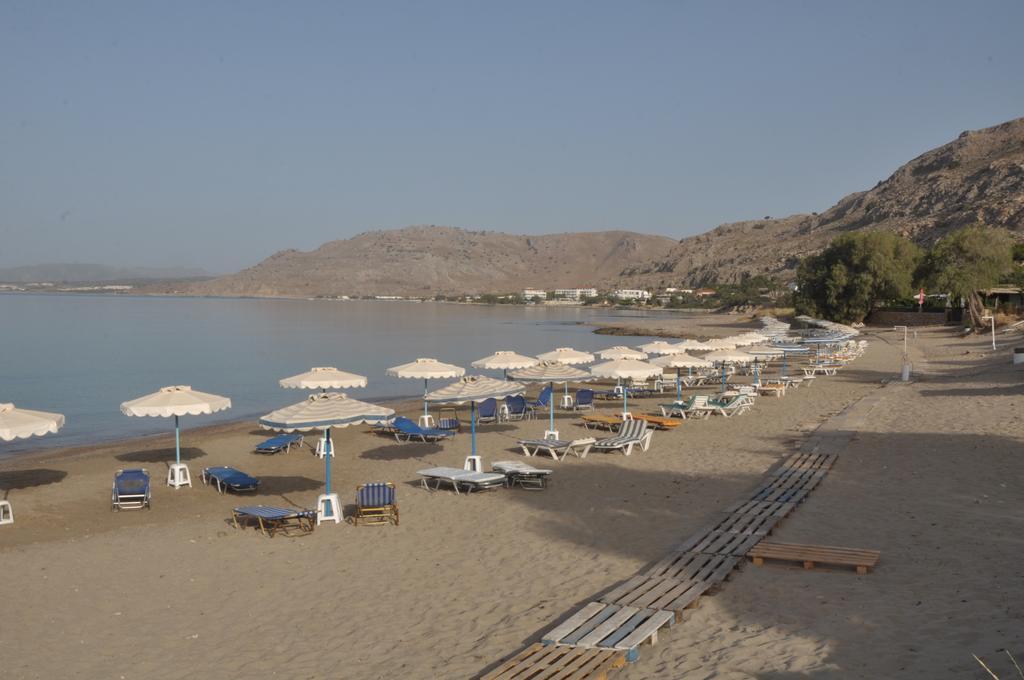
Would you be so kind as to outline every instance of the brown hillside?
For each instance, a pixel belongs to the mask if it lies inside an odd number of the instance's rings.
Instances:
[[[558,287],[613,286],[623,268],[637,266],[665,256],[677,243],[669,238],[618,231],[530,236],[432,226],[419,226],[396,230],[367,232],[349,239],[330,242],[311,252],[281,251],[255,266],[230,276],[190,286],[189,293],[214,295],[303,296],[333,295],[428,295],[436,293],[510,292],[533,286],[548,290]]]
[[[822,249],[836,235],[857,229],[886,229],[900,233],[926,246],[957,227],[977,222],[1012,229],[1024,240],[1024,117],[982,130],[962,133],[956,140],[919,156],[868,191],[851,194],[820,215],[796,215],[782,219],[749,221],[723,225],[705,234],[683,239],[667,256],[645,265],[625,269],[622,276],[635,284],[660,285],[683,282],[693,284],[717,281],[734,281],[744,273],[791,276],[799,258]]]

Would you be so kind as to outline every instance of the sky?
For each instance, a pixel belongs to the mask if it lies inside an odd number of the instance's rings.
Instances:
[[[971,130],[1024,116],[1024,2],[711,2],[443,2],[64,2],[0,0],[0,266],[61,262],[202,267],[214,273],[234,272],[284,248],[308,249],[365,231],[428,223],[526,234],[623,229],[683,238],[726,222],[825,210],[847,193],[869,188],[915,156]]]

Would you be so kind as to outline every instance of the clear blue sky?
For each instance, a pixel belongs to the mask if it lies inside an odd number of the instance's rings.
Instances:
[[[824,210],[848,192],[871,187],[905,161],[961,133],[1024,115],[1024,2],[336,2],[56,2],[3,0],[0,14],[0,266],[60,261],[200,266],[219,272],[241,269],[284,247],[306,249],[363,231],[427,223],[526,233],[622,228],[682,238],[728,221]]]

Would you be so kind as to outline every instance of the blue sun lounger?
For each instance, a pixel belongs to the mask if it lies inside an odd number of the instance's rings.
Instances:
[[[286,452],[290,450],[291,446],[301,446],[303,442],[303,435],[299,434],[284,434],[268,439],[256,446],[255,450],[257,453],[272,454],[280,452]]]
[[[355,513],[352,518],[353,525],[357,526],[361,522],[365,524],[385,524],[390,522],[397,526],[399,522],[399,512],[396,497],[396,492],[394,484],[390,482],[372,482],[357,487]]]
[[[423,428],[407,418],[399,416],[393,419],[392,423],[396,440],[400,442],[408,442],[415,438],[423,442],[431,442],[449,438],[455,435],[453,431],[434,428]]]
[[[123,469],[116,472],[113,480],[111,505],[113,510],[151,508],[150,475],[145,469]]]
[[[233,522],[236,528],[252,525],[256,525],[262,533],[270,537],[276,532],[280,532],[287,536],[296,533],[309,533],[314,530],[316,517],[315,511],[273,507],[271,506],[258,505],[233,508],[232,515]]]
[[[218,492],[223,493],[227,490],[235,492],[245,492],[256,491],[259,484],[259,480],[232,467],[221,466],[219,467],[207,467],[202,470],[202,477],[204,484],[209,484],[211,480],[215,482]]]

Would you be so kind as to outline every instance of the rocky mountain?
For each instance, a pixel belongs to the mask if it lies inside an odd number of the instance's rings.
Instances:
[[[823,249],[834,236],[859,229],[884,229],[899,233],[927,246],[955,228],[978,222],[1013,230],[1024,241],[1024,117],[986,129],[962,133],[956,140],[913,159],[870,190],[851,194],[823,213],[796,215],[780,219],[747,221],[722,225],[707,233],[681,240],[666,256],[640,266],[623,268],[622,278],[635,284],[655,286],[683,282],[695,285],[717,281],[733,282],[745,273],[791,277],[800,258]]]
[[[184,293],[207,295],[304,296],[369,295],[418,295],[520,291],[528,286],[548,290],[558,287],[608,287],[616,284],[624,267],[638,267],[665,256],[678,242],[665,237],[616,231],[529,236],[433,226],[419,226],[395,230],[366,232],[349,239],[330,242],[310,252],[288,250],[277,253],[257,265],[236,274],[188,286]]]
[[[349,239],[330,242],[311,252],[283,251],[237,274],[173,289],[190,294],[278,296],[357,295],[417,295],[516,291],[528,287],[653,287],[735,281],[746,273],[774,275],[784,280],[792,277],[800,258],[824,248],[837,234],[863,229],[893,230],[926,246],[955,228],[980,221],[1015,231],[1024,239],[1024,121],[1023,117],[988,129],[962,133],[956,140],[915,158],[871,189],[849,195],[824,212],[725,224],[708,232],[679,241],[622,231],[525,236],[433,226],[368,232]]]

